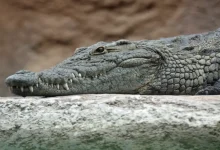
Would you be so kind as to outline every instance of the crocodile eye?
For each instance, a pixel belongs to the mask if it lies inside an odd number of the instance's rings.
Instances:
[[[90,55],[100,55],[104,54],[108,52],[102,45],[100,48],[99,46],[96,50],[95,48],[91,53],[90,51]]]
[[[105,51],[104,47],[99,47],[94,51],[98,53],[103,53]]]

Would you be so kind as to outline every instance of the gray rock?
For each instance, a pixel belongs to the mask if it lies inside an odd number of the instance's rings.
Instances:
[[[141,150],[146,149],[159,150],[163,149],[172,150],[186,150],[190,149],[211,150],[218,150],[220,146],[220,96],[152,96],[132,95],[102,94],[104,95],[81,95],[61,97],[44,98],[34,97],[23,98],[19,97],[4,98],[0,98],[0,144],[1,150],[41,150],[46,150],[50,149],[57,150],[116,150]]]

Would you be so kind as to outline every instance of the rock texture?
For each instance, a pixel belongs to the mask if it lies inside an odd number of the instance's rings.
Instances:
[[[220,27],[220,13],[219,9],[220,5],[220,0],[214,0],[210,1],[204,0],[153,0],[119,0],[115,1],[111,0],[57,0],[50,1],[46,0],[0,0],[0,49],[1,53],[0,58],[0,95],[3,96],[9,95],[3,81],[7,76],[21,69],[28,69],[32,71],[38,71],[50,67],[71,55],[76,47],[85,46],[95,43],[102,40],[106,41],[117,40],[122,38],[131,40],[152,39],[182,34],[197,33],[215,29]]]
[[[145,149],[160,150],[164,149],[175,150],[208,150],[216,150],[220,148],[220,96],[151,96],[129,95],[75,95],[77,96],[45,98],[33,97],[23,98],[19,97],[11,98],[0,98],[0,144],[1,150],[10,150],[14,149],[19,150],[56,150],[60,149],[71,150],[88,150],[92,149],[97,150],[141,150]]]

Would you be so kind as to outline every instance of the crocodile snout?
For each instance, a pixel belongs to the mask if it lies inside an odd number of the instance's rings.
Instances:
[[[34,87],[38,87],[38,85],[36,73],[30,71],[24,70],[20,70],[22,71],[19,71],[12,75],[6,78],[5,82],[8,87],[9,87],[10,91],[14,93],[25,92],[32,92],[34,91]]]

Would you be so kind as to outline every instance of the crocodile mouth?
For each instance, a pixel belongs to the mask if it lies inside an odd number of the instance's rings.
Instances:
[[[37,83],[36,85],[30,86],[8,86],[8,87],[11,93],[12,92],[20,90],[18,91],[22,92],[28,92],[26,91],[33,93],[35,88],[36,90],[39,86]]]
[[[68,85],[72,84],[74,79],[67,79],[68,82],[67,82],[63,84],[57,83],[53,83],[47,82],[43,79],[39,77],[38,78],[38,82],[36,84],[30,85],[25,85],[24,82],[22,86],[22,84],[16,84],[15,81],[16,83],[16,78],[14,76],[16,75],[11,75],[13,76],[9,76],[6,80],[6,83],[10,90],[11,91],[13,92],[15,90],[20,90],[20,92],[30,92],[32,93],[38,89],[42,87],[55,88],[58,90],[67,90],[71,89],[69,88],[70,86]],[[76,78],[74,74],[72,73],[73,78]],[[81,74],[79,74],[79,78],[81,78]],[[20,78],[19,77],[20,82],[22,82]]]
[[[150,53],[146,57],[142,57],[138,52],[137,57],[131,57],[115,62],[110,59],[112,61],[107,61],[102,63],[95,59],[89,63],[83,63],[69,59],[62,64],[58,64],[58,65],[50,69],[35,73],[30,71],[22,70],[8,77],[5,81],[11,92],[16,95],[24,96],[43,96],[47,97],[54,96],[61,96],[79,94],[84,94],[121,93],[133,93],[137,92],[137,88],[144,83],[136,79],[142,79],[146,77],[141,74],[148,74],[149,71],[145,69],[147,67],[144,64],[151,61]],[[142,66],[145,71],[140,72]],[[73,61],[74,63],[70,62]]]
[[[47,96],[68,95],[73,94],[73,90],[77,92],[77,94],[84,93],[83,90],[79,91],[77,86],[82,86],[82,82],[84,81],[88,81],[92,82],[101,78],[106,78],[104,77],[108,74],[102,72],[96,75],[91,76],[87,75],[87,76],[80,73],[76,71],[74,71],[64,75],[57,72],[53,74],[48,74],[44,72],[39,73],[29,72],[31,71],[22,70],[6,78],[5,82],[9,89],[9,91],[17,95],[24,96],[43,96],[41,95]],[[52,75],[56,77],[51,78]]]

